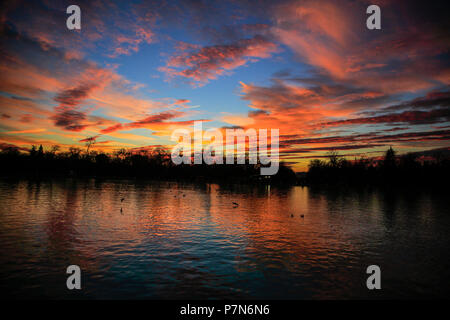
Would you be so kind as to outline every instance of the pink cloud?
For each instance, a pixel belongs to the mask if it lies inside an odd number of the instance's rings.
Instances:
[[[277,45],[261,36],[256,36],[249,39],[242,39],[232,43],[223,45],[206,46],[199,49],[195,46],[190,51],[190,47],[184,44],[181,48],[188,51],[183,51],[170,58],[167,62],[166,66],[159,69],[160,71],[164,72],[171,78],[178,76],[191,79],[202,84],[206,83],[210,80],[212,80],[225,73],[248,63],[251,59],[268,58],[274,53],[278,51]]]

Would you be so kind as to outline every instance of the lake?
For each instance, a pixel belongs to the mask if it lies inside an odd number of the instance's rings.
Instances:
[[[156,182],[125,180],[66,179],[41,181],[15,180],[0,180],[0,287],[3,293],[12,298],[51,298],[64,299],[79,298],[112,299],[254,299],[332,299],[427,298],[450,297],[450,234],[449,195],[430,191],[359,189],[318,189],[298,186],[286,188],[240,185],[230,186],[202,183]],[[377,264],[381,270],[381,290],[368,290],[366,286],[366,267]],[[67,290],[66,285],[68,265],[79,265],[82,275],[81,290]]]

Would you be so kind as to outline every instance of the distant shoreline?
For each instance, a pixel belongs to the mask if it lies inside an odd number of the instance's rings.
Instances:
[[[383,160],[378,160],[363,158],[352,161],[347,160],[335,152],[329,153],[327,161],[315,159],[310,162],[308,172],[296,173],[288,166],[281,162],[277,174],[270,176],[264,176],[260,175],[261,164],[233,164],[229,165],[219,164],[184,164],[176,165],[170,160],[170,156],[165,150],[156,150],[152,153],[137,154],[124,151],[115,155],[92,153],[83,153],[78,149],[62,153],[45,151],[40,147],[31,149],[28,155],[13,149],[0,152],[0,178],[15,177],[27,179],[58,178],[81,178],[132,179],[162,181],[195,181],[208,183],[231,184],[253,184],[288,186],[328,186],[332,187],[351,186],[414,186],[420,188],[448,188],[447,184],[450,179],[450,158],[438,155],[432,160],[420,161],[414,153],[398,156],[392,148],[387,150]]]

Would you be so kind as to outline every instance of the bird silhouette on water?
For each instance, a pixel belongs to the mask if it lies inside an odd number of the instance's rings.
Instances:
[[[232,202],[235,208],[239,206],[239,204],[235,202]]]
[[[122,203],[125,199],[126,198],[121,198],[120,202],[121,201]]]

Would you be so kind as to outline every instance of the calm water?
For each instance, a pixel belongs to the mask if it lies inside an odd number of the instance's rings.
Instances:
[[[16,298],[258,298],[286,299],[450,297],[450,226],[449,197],[425,192],[327,191],[296,187],[285,189],[243,186],[227,187],[210,184],[153,183],[129,181],[64,180],[43,182],[19,181],[0,181],[0,287],[3,293]],[[66,290],[66,267],[72,264],[80,265],[82,272],[82,290],[77,292]],[[372,264],[380,265],[382,273],[382,290],[374,292],[366,289],[366,267]],[[232,202],[238,202],[236,209]]]

